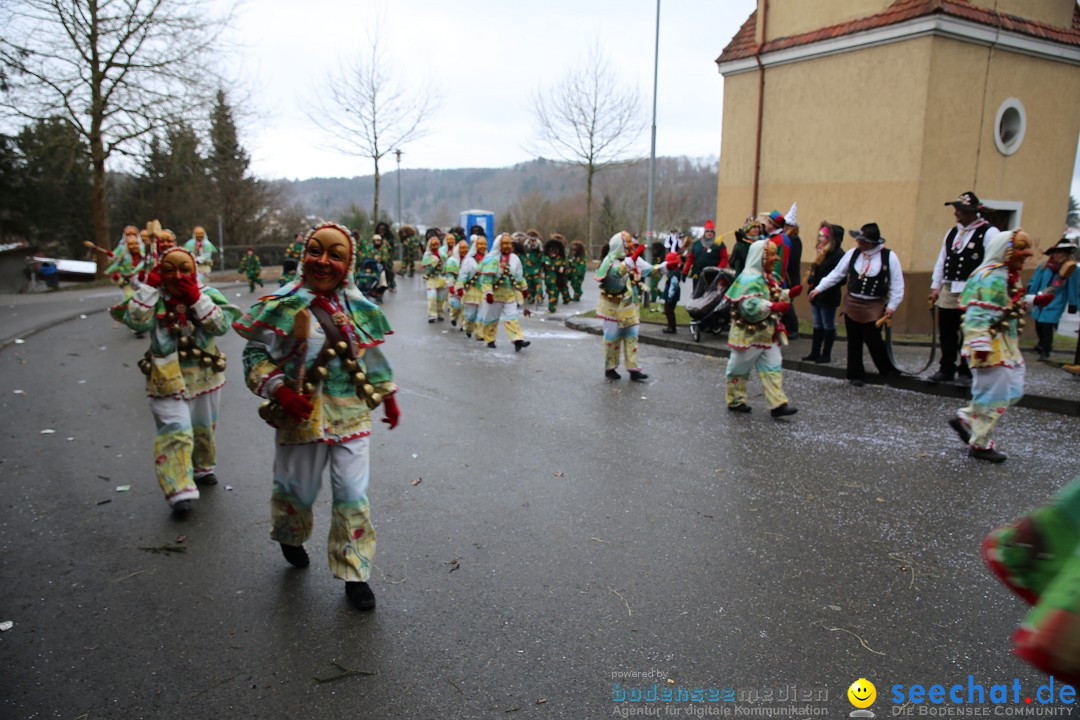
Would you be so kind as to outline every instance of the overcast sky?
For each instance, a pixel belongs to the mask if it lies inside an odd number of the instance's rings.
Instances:
[[[545,0],[539,4],[501,0],[400,0],[388,2],[361,0],[247,0],[222,42],[238,52],[229,54],[240,63],[230,70],[250,87],[253,115],[242,124],[242,141],[251,154],[256,175],[273,178],[371,175],[371,160],[336,153],[303,111],[306,104],[326,85],[328,73],[343,58],[365,48],[368,28],[380,17],[385,54],[407,79],[429,80],[441,88],[443,100],[428,136],[403,147],[402,168],[506,167],[535,157],[526,148],[535,133],[531,97],[561,79],[594,41],[608,55],[622,81],[638,88],[646,121],[651,113],[656,0]],[[664,156],[717,157],[720,151],[723,81],[714,61],[756,6],[756,0],[662,0],[660,24],[657,154]],[[1073,195],[1080,195],[1080,161],[1072,185]],[[648,130],[640,137],[640,154],[648,155]],[[392,156],[382,167],[384,173],[396,167]]]

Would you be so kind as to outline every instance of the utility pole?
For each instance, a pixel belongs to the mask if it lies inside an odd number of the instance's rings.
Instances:
[[[403,153],[399,148],[394,150],[397,163],[397,220],[399,229],[403,225],[402,210],[401,179],[401,157]]]
[[[647,216],[646,220],[645,239],[646,244],[651,246],[653,225],[654,189],[656,150],[656,125],[657,103],[658,67],[659,27],[660,23],[660,0],[656,2],[656,18],[654,56],[654,80],[651,133],[651,146],[648,181]],[[657,262],[657,258],[652,258],[652,262]]]
[[[224,272],[225,266],[225,260],[223,228],[223,220],[220,214],[218,216],[218,232],[219,242],[218,246],[219,254],[219,262],[220,270]]]

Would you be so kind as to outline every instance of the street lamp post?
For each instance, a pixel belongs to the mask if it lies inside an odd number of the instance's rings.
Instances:
[[[656,11],[655,42],[654,49],[654,78],[651,133],[651,146],[648,179],[647,215],[645,233],[646,242],[651,246],[653,224],[654,186],[656,150],[656,129],[657,95],[659,33],[660,15],[660,0],[656,1]],[[658,262],[653,257],[652,262]]]
[[[403,153],[400,149],[395,149],[394,153],[396,157],[397,165],[397,218],[399,229],[403,223],[402,212],[401,177],[401,157]]]

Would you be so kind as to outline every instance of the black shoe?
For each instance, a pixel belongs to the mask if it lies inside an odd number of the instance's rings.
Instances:
[[[356,610],[365,611],[373,610],[376,606],[376,602],[374,594],[367,582],[359,581],[348,581],[344,584],[348,601]]]
[[[135,332],[135,337],[139,339],[145,338],[145,332]]]
[[[440,316],[437,318],[438,322],[442,322],[444,321],[444,317]]]
[[[638,370],[630,370],[629,373],[631,381],[640,382],[647,380],[649,376],[645,373]]]
[[[522,349],[531,345],[531,341],[521,340],[514,341],[515,352],[519,352]]]
[[[472,338],[472,333],[470,332],[466,332],[465,334],[467,338]]]
[[[828,364],[832,362],[831,356],[827,355],[823,355],[812,361],[818,364]]]
[[[492,342],[488,342],[487,345],[488,348],[496,348],[496,344],[493,340]]]
[[[605,377],[612,380],[617,380],[621,379],[621,375],[614,369],[609,369],[605,371]]]
[[[866,384],[864,380],[860,379],[849,379],[849,384],[855,387],[862,387]]]
[[[782,405],[772,409],[769,414],[774,418],[778,418],[793,415],[798,412],[796,408],[791,407],[786,403]]]
[[[971,375],[959,374],[955,381],[958,386],[965,387],[970,387],[972,383],[972,379]]]
[[[664,328],[663,330],[662,328],[662,333],[667,334],[674,334],[678,331],[674,328]]]
[[[801,358],[802,361],[811,362],[820,362],[820,355],[812,353],[808,355]]]
[[[293,566],[299,568],[305,568],[309,566],[310,562],[309,556],[303,546],[299,546],[287,545],[283,543],[279,543],[284,557]]]
[[[745,413],[749,413],[753,410],[750,406],[745,403],[740,403],[736,405],[729,405],[728,410],[732,412]]]
[[[994,463],[1000,463],[1006,460],[1007,456],[999,452],[992,448],[980,449],[972,447],[968,453],[969,457],[987,461]]]
[[[199,477],[194,478],[197,485],[203,485],[210,486],[218,484],[218,480],[213,472]]]
[[[954,417],[948,421],[948,425],[955,431],[959,438],[966,446],[970,441],[971,435],[969,431],[958,417]]]
[[[184,516],[188,514],[193,507],[193,500],[180,500],[171,506],[172,514],[175,516]]]
[[[428,318],[428,323],[430,324],[435,323],[435,319],[433,318]]]
[[[456,328],[457,324],[456,320],[452,319],[451,320],[451,326]]]
[[[946,373],[938,369],[928,380],[932,383],[953,382],[955,375],[952,373]]]

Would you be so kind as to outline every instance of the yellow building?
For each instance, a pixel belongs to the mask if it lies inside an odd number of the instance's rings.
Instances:
[[[924,300],[944,234],[954,222],[951,209],[943,204],[972,189],[991,210],[986,217],[1000,227],[1024,226],[1045,249],[1062,235],[1080,124],[1080,9],[1075,0],[758,0],[758,6],[716,61],[724,78],[723,134],[717,201],[717,228],[737,228],[752,211],[786,210],[797,200],[804,244],[804,268],[812,259],[817,227],[822,218],[852,229],[876,221],[906,270],[907,295],[898,315],[898,330],[927,330],[930,323]]]

